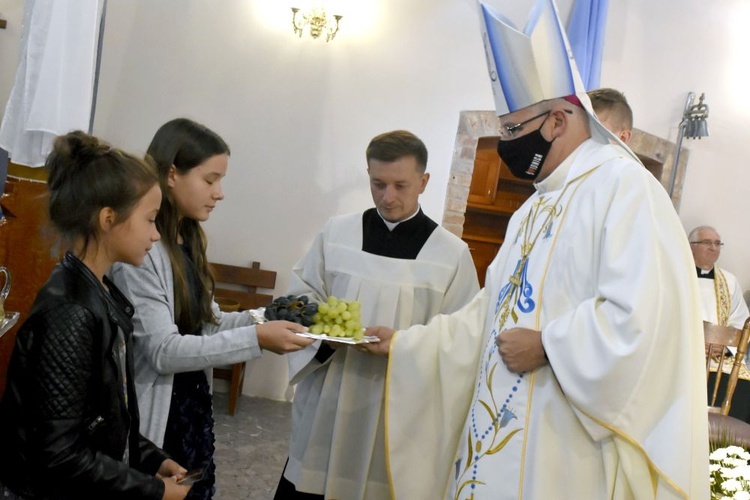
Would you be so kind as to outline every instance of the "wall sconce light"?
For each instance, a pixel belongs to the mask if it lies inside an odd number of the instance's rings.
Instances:
[[[694,104],[695,93],[689,91],[684,109],[682,119],[678,126],[679,130],[677,144],[677,149],[674,158],[674,162],[670,177],[669,190],[670,197],[673,194],[681,150],[683,138],[694,139],[698,139],[709,136],[706,119],[708,118],[708,107],[704,102],[705,94],[701,93],[698,104]]]
[[[327,42],[333,39],[337,34],[339,27],[339,22],[342,17],[341,15],[328,15],[323,7],[314,7],[304,10],[293,7],[291,9],[293,14],[292,21],[294,33],[301,38],[304,30],[308,28],[311,37],[317,39],[321,34],[325,34]]]

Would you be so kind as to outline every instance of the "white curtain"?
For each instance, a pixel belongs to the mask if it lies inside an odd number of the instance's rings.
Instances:
[[[12,162],[33,167],[42,166],[56,136],[77,129],[88,130],[91,111],[95,72],[99,0],[26,0],[19,63],[14,83],[0,127],[0,147],[8,151]]]

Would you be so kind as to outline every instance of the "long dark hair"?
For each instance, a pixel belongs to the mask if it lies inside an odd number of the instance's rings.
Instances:
[[[150,163],[113,147],[97,138],[79,130],[55,138],[52,150],[45,161],[45,167],[48,171],[49,204],[48,208],[50,220],[62,238],[65,245],[70,246],[80,238],[83,244],[82,254],[77,257],[83,258],[89,243],[97,238],[99,213],[102,208],[109,207],[115,211],[117,224],[124,222],[142,197],[159,181],[156,170]]]
[[[156,133],[149,146],[147,153],[157,165],[163,196],[160,210],[156,220],[157,229],[162,235],[162,242],[167,251],[173,269],[175,309],[175,322],[182,330],[191,332],[197,329],[205,322],[215,323],[216,319],[211,309],[212,296],[215,282],[210,269],[206,253],[207,243],[205,234],[198,221],[186,217],[180,218],[170,189],[167,184],[168,176],[173,165],[182,176],[215,155],[230,154],[229,147],[220,136],[206,127],[189,119],[179,118],[165,123]],[[201,285],[200,298],[197,311],[190,311],[190,294],[182,252],[178,246],[178,236],[180,234],[191,250],[191,256]]]

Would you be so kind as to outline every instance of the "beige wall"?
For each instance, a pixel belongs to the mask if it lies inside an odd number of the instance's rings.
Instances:
[[[305,251],[329,215],[362,210],[371,205],[364,164],[364,149],[371,136],[389,129],[406,128],[423,137],[429,149],[432,178],[422,205],[435,220],[441,220],[459,110],[492,110],[493,102],[478,31],[478,17],[474,0],[361,0],[341,3],[343,18],[339,35],[331,43],[296,38],[291,31],[287,1],[274,0],[109,0],[99,99],[95,132],[122,147],[142,153],[158,125],[175,116],[187,116],[203,122],[221,133],[232,147],[232,159],[225,187],[226,197],[207,224],[212,259],[236,265],[259,259],[265,267],[279,271],[279,294],[284,292],[291,266]],[[750,286],[750,267],[746,266],[741,246],[747,239],[742,209],[750,174],[743,164],[750,155],[748,127],[741,119],[750,116],[750,102],[739,91],[745,80],[739,60],[750,18],[746,0],[703,2],[695,0],[611,0],[602,84],[623,89],[634,107],[637,127],[673,141],[687,91],[706,92],[711,110],[709,125],[712,137],[687,145],[692,149],[680,214],[688,227],[706,222],[717,225],[727,243],[721,263],[737,275],[744,286]],[[10,91],[17,57],[23,1],[0,0],[0,16],[9,19],[9,30],[0,30],[0,102],[5,102]],[[246,392],[281,398],[286,392],[286,364],[282,358],[269,353],[251,368],[246,379]],[[559,2],[564,18],[572,1]],[[516,20],[522,17],[524,3],[518,2]]]

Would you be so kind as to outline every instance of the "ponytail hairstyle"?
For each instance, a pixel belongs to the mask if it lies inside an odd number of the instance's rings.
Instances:
[[[90,241],[97,241],[99,228],[99,212],[109,206],[116,214],[116,225],[126,221],[139,200],[159,181],[156,169],[152,164],[111,146],[95,137],[80,131],[74,131],[55,139],[52,150],[45,161],[45,167],[48,171],[49,209],[50,220],[66,246],[71,247],[80,239],[83,244],[82,254],[77,257],[83,258]]]
[[[153,159],[157,166],[163,196],[160,210],[156,220],[156,226],[162,237],[162,243],[167,251],[173,270],[175,310],[175,323],[184,331],[195,332],[204,322],[217,323],[211,307],[215,281],[210,269],[206,253],[207,247],[206,236],[198,221],[186,217],[180,218],[172,193],[167,183],[170,171],[173,166],[180,175],[184,175],[213,156],[230,153],[229,147],[220,136],[206,127],[184,117],[169,121],[159,128],[148,148],[147,154]],[[190,292],[186,276],[185,262],[178,244],[178,234],[189,245],[193,262],[201,285],[200,296],[197,311],[190,311]]]

